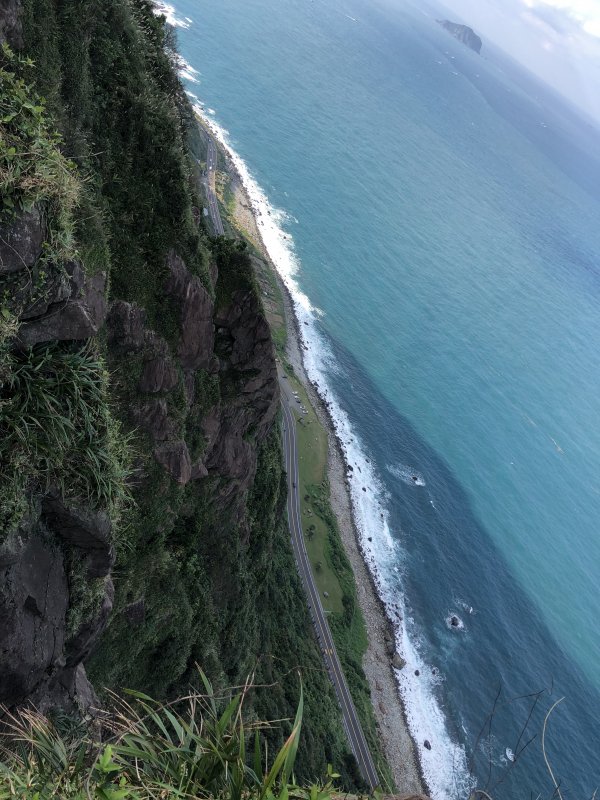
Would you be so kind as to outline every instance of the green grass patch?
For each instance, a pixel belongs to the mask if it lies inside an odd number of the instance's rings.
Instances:
[[[331,509],[327,464],[328,454],[328,442],[327,435],[309,401],[307,392],[289,365],[284,363],[290,388],[297,392],[307,414],[295,410],[297,434],[302,523],[306,547],[313,570],[313,574],[329,623],[344,673],[380,776],[389,789],[393,788],[393,777],[382,751],[371,699],[370,689],[361,664],[368,644],[364,619],[358,606],[354,575],[343,546],[335,517]]]
[[[5,529],[9,530],[23,512],[24,499],[30,491],[47,491],[50,486],[57,487],[64,497],[107,509],[115,522],[129,495],[125,484],[129,473],[129,442],[111,412],[108,399],[108,376],[103,362],[89,346],[74,351],[53,344],[39,346],[24,352],[12,354],[6,376],[0,386],[0,403],[2,410],[0,425],[0,485],[11,488],[3,491],[0,503],[0,514]]]
[[[66,629],[67,638],[76,635],[83,624],[89,620],[95,618],[98,614],[105,596],[106,578],[89,578],[87,574],[87,566],[81,558],[81,554],[73,548],[65,548],[69,591],[69,604],[67,612]]]
[[[3,44],[0,53],[0,221],[8,222],[21,212],[31,210],[36,203],[44,203],[48,228],[44,254],[46,259],[71,257],[74,251],[72,213],[77,202],[80,186],[74,171],[74,165],[63,156],[60,150],[61,138],[50,126],[44,101],[25,77],[33,78],[33,61],[14,54],[7,44]]]
[[[324,608],[328,612],[343,612],[343,590],[334,566],[331,549],[332,521],[328,506],[327,459],[327,436],[306,399],[303,403],[308,412],[305,416],[295,411],[294,415],[297,421],[297,434],[301,505],[301,515],[305,544]]]
[[[299,398],[308,413],[303,415],[297,408],[293,412],[296,422],[297,435],[301,516],[305,543],[315,580],[325,611],[342,613],[344,609],[343,600],[344,591],[339,576],[335,551],[332,546],[336,536],[335,522],[329,504],[329,490],[327,474],[327,463],[328,445],[327,434],[321,425],[309,401],[306,391],[301,383],[291,372],[287,372],[290,388],[299,394]]]
[[[199,674],[200,689],[165,705],[138,691],[129,691],[127,699],[113,699],[113,710],[106,715],[104,737],[99,737],[99,726],[84,722],[78,724],[62,715],[51,721],[34,710],[26,709],[8,717],[0,742],[2,754],[0,773],[3,777],[0,798],[42,799],[58,797],[68,800],[92,797],[102,800],[142,800],[146,798],[209,798],[219,800],[330,800],[335,790],[334,783],[339,777],[329,765],[321,781],[301,787],[296,782],[294,775],[304,716],[304,697],[302,686],[294,718],[273,723],[254,719],[248,712],[247,698],[252,688],[216,693],[204,672]],[[265,734],[273,726],[284,727],[290,732],[281,746],[273,750],[267,746]]]

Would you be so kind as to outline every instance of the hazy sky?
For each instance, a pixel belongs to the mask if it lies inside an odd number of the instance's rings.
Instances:
[[[600,0],[440,0],[447,9],[475,29],[483,39],[492,41],[579,106],[600,123]]]

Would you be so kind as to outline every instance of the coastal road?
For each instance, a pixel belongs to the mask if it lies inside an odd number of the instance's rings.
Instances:
[[[339,703],[348,740],[364,780],[372,790],[379,785],[379,779],[338,658],[333,639],[313,576],[305,545],[300,510],[296,423],[292,410],[297,404],[286,379],[280,370],[279,377],[283,415],[283,449],[288,481],[287,511],[293,551],[306,594],[311,615],[322,654]],[[207,154],[207,168],[203,180],[209,205],[209,212],[214,231],[219,235],[225,235],[214,189],[217,160],[217,149],[213,138],[209,134]]]
[[[218,206],[218,203],[215,191],[215,177],[217,165],[217,151],[215,142],[212,136],[208,135],[207,158],[207,162],[206,171],[203,177],[203,184],[205,189],[208,205],[209,214],[213,230],[216,235],[223,235],[225,233]]]
[[[352,752],[356,758],[362,776],[372,790],[379,785],[379,778],[342,670],[333,639],[313,576],[312,569],[305,546],[301,521],[296,426],[296,421],[292,410],[297,403],[285,378],[280,374],[281,400],[283,415],[283,448],[288,481],[287,511],[293,551],[308,600],[309,608],[322,654],[341,709],[345,728]]]

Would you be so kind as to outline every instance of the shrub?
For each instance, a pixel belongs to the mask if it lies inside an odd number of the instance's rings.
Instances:
[[[103,720],[110,737],[102,743],[91,729],[75,728],[62,733],[59,725],[30,709],[8,718],[3,745],[4,761],[0,763],[0,799],[32,800],[101,798],[105,800],[140,800],[150,798],[218,798],[224,800],[289,800],[329,800],[333,791],[333,780],[338,777],[329,768],[326,784],[305,789],[294,784],[293,770],[300,734],[303,710],[302,692],[291,734],[271,760],[260,735],[266,724],[244,720],[243,707],[248,685],[227,702],[216,697],[207,678],[201,674],[206,693],[195,692],[170,704],[161,704],[140,693],[129,692],[132,701],[116,700],[116,711]]]
[[[126,484],[129,468],[128,439],[122,435],[119,425],[113,417],[108,404],[108,378],[103,362],[89,346],[77,350],[63,349],[59,344],[36,346],[25,352],[12,354],[9,371],[0,385],[0,401],[2,412],[0,419],[0,527],[8,529],[19,520],[27,489],[45,491],[54,486],[67,498],[84,501],[96,507],[106,507],[115,519],[128,495]]]
[[[32,61],[15,55],[7,45],[3,43],[0,53],[0,221],[7,221],[20,212],[32,209],[36,203],[43,204],[47,220],[47,240],[44,256],[46,260],[58,260],[71,257],[74,251],[72,214],[78,200],[79,184],[73,164],[64,157],[59,148],[61,138],[49,128],[44,102],[23,76],[33,65]]]

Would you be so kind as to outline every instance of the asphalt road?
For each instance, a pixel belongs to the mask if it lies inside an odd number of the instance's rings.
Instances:
[[[288,481],[287,511],[293,551],[307,597],[309,608],[322,654],[340,706],[346,734],[364,780],[373,789],[380,784],[377,773],[343,673],[314,579],[304,541],[300,510],[296,425],[292,408],[298,405],[285,379],[280,372],[281,401],[283,412],[283,448]],[[217,152],[214,140],[209,136],[207,154],[207,168],[204,181],[213,230],[219,235],[225,235],[214,188],[217,159]]]
[[[217,152],[215,143],[213,138],[210,135],[208,139],[207,158],[207,166],[203,181],[207,198],[209,214],[213,229],[216,235],[224,235],[224,229],[219,210],[215,190],[215,176],[217,164]]]
[[[287,511],[294,555],[307,597],[310,611],[317,637],[329,675],[334,687],[342,713],[347,736],[363,777],[372,790],[380,784],[377,773],[343,673],[314,579],[305,544],[301,521],[296,430],[296,422],[292,409],[297,402],[293,396],[286,379],[280,376],[281,398],[283,413],[283,441],[285,465],[288,479]]]

